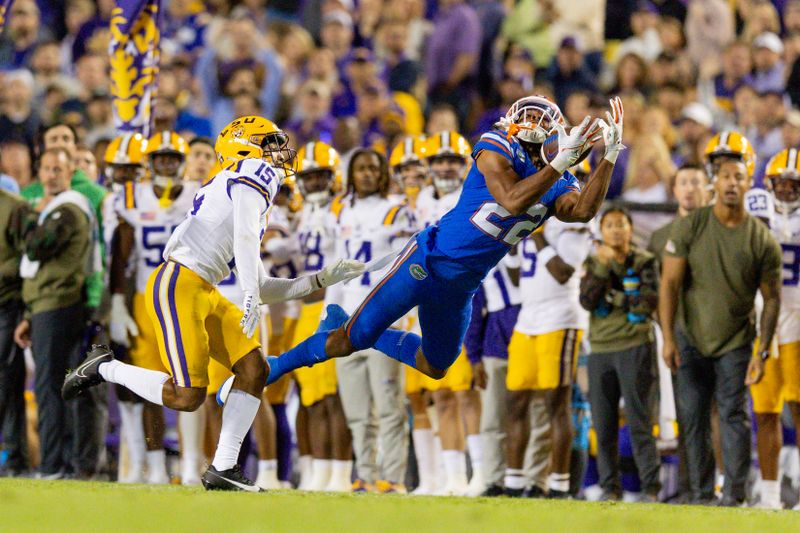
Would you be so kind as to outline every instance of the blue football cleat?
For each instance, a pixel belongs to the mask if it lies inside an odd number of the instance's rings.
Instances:
[[[232,386],[234,379],[234,375],[225,380],[218,390],[216,394],[216,401],[220,406],[224,406]]]
[[[349,318],[349,316],[339,304],[330,304],[326,306],[324,318],[321,321],[316,331],[316,333],[333,330],[337,329],[344,325]]]

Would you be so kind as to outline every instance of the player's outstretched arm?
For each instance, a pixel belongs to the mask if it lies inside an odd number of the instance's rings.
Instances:
[[[303,276],[293,279],[275,278],[263,276],[260,286],[261,303],[268,304],[301,298],[317,290],[363,275],[366,265],[359,261],[340,259],[317,273]]]
[[[612,112],[606,112],[607,122],[601,121],[602,134],[605,146],[605,153],[603,158],[589,178],[587,184],[581,193],[567,193],[557,199],[555,217],[566,222],[588,222],[596,215],[607,193],[615,163],[619,153],[625,148],[622,142],[622,132],[624,113],[621,100],[616,96],[610,102]]]
[[[486,181],[489,191],[498,203],[515,216],[524,213],[544,195],[567,169],[575,163],[580,155],[599,138],[599,122],[586,117],[580,125],[572,128],[568,134],[559,124],[559,153],[551,163],[535,173],[520,180],[520,176],[516,173],[508,160],[495,152],[482,151],[476,162]]]

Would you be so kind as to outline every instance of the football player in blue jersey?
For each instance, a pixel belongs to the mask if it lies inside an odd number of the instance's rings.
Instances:
[[[617,155],[622,149],[623,107],[618,97],[611,100],[611,112],[606,114],[607,120],[585,118],[580,125],[568,129],[557,105],[542,96],[529,96],[515,102],[493,130],[482,135],[471,154],[474,161],[465,180],[459,202],[437,223],[416,234],[399,254],[383,277],[350,317],[336,305],[329,306],[316,334],[279,357],[269,357],[268,385],[290,370],[373,347],[435,379],[441,379],[459,355],[470,318],[472,297],[487,273],[505,256],[509,249],[532,232],[552,215],[566,222],[588,222],[597,212],[605,196]],[[604,139],[605,153],[583,190],[568,169],[584,158],[600,138]],[[416,306],[418,310],[422,335],[386,328]]]

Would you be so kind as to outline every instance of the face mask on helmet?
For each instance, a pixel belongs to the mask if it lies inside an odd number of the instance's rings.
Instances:
[[[466,164],[462,156],[450,155],[430,157],[430,166],[433,183],[439,195],[446,195],[456,190],[462,185],[464,172]]]
[[[533,96],[521,99],[514,103],[508,111],[505,117],[501,118],[497,125],[506,131],[510,135],[521,141],[534,144],[542,144],[552,132],[556,124],[564,122],[560,109],[552,102],[543,97]]]
[[[157,152],[150,155],[150,167],[152,174],[153,184],[162,188],[171,187],[175,183],[181,180],[185,169],[185,156],[177,152]]]
[[[134,164],[117,164],[113,163],[106,166],[105,173],[106,177],[112,186],[117,185],[124,187],[124,184],[128,182],[140,181],[144,176],[144,170],[142,166]]]
[[[288,147],[288,136],[282,132],[265,135],[261,140],[260,145],[263,151],[262,159],[270,164],[275,170],[278,175],[281,182],[288,176],[296,174],[296,150],[292,149]]]
[[[332,197],[332,188],[334,180],[334,174],[332,170],[328,169],[316,169],[303,172],[297,175],[297,186],[305,202],[317,206],[326,205]]]
[[[767,182],[775,200],[776,207],[783,213],[790,213],[800,208],[800,176],[790,173],[786,173],[779,176],[767,176]]]

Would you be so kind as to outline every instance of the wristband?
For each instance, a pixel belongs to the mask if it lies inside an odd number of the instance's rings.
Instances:
[[[545,266],[549,260],[558,255],[556,251],[552,246],[548,245],[542,249],[537,252],[537,262]]]

